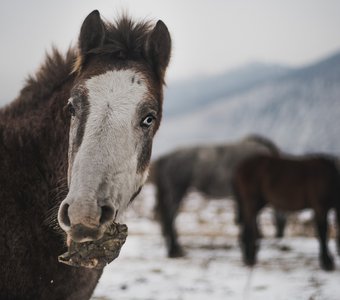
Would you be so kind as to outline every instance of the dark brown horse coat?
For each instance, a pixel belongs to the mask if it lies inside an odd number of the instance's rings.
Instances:
[[[57,263],[57,256],[65,251],[65,244],[63,235],[50,227],[49,218],[51,211],[58,205],[66,191],[67,157],[69,121],[69,117],[64,109],[74,77],[69,75],[76,55],[70,51],[65,58],[56,52],[48,58],[35,78],[30,79],[18,98],[11,104],[0,111],[0,210],[2,214],[0,221],[1,234],[0,239],[0,259],[1,263],[0,282],[0,299],[89,299],[102,271],[73,268]],[[67,82],[63,83],[66,78]]]
[[[68,191],[67,184],[68,141],[69,137],[70,116],[65,107],[70,96],[70,91],[77,78],[77,73],[73,71],[75,62],[79,57],[75,49],[71,49],[65,56],[54,50],[34,77],[30,77],[16,100],[0,110],[0,210],[2,215],[0,219],[0,299],[89,299],[103,270],[76,268],[58,263],[57,257],[66,251],[65,234],[59,227],[57,221],[57,210]],[[153,70],[154,76],[160,87],[164,82],[164,68],[160,69],[156,66],[162,64],[166,67],[170,56],[157,52],[163,49],[146,48],[146,42],[149,32],[140,32],[129,19],[124,19],[119,28],[124,28],[120,33],[112,24],[104,30],[114,30],[116,41],[105,40],[102,53],[92,53],[90,58],[103,58],[124,64],[137,61]],[[157,42],[163,43],[164,36],[156,36]],[[98,18],[98,11],[94,11],[90,16]],[[78,70],[84,61],[78,61]],[[150,49],[151,53],[144,53],[145,49]],[[162,101],[162,89],[158,100]],[[95,41],[80,41],[90,44]]]
[[[241,214],[241,242],[245,263],[252,266],[256,261],[256,241],[258,237],[256,217],[258,213],[266,204],[270,204],[275,208],[284,211],[296,211],[308,208],[313,209],[320,243],[320,258],[321,266],[328,271],[334,268],[333,260],[328,250],[327,243],[327,217],[328,211],[332,208],[336,209],[337,217],[339,223],[340,215],[340,177],[335,158],[324,155],[314,155],[302,157],[275,157],[264,155],[259,155],[248,159],[241,163],[235,171],[233,181],[235,193]],[[340,236],[338,235],[337,243],[340,250]]]

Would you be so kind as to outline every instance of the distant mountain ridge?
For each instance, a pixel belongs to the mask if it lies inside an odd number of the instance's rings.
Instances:
[[[241,91],[251,88],[259,84],[282,76],[288,73],[293,69],[280,65],[259,63],[251,63],[236,69],[216,75],[208,77],[202,77],[182,82],[174,82],[165,92],[164,112],[166,116],[172,116],[194,111],[199,107],[209,104],[223,97],[230,96]]]
[[[168,151],[176,147],[191,144],[226,142],[239,139],[248,134],[255,133],[261,134],[272,139],[284,150],[292,153],[321,152],[340,154],[340,52],[316,63],[299,69],[279,68],[275,71],[264,71],[264,76],[258,75],[260,71],[253,73],[254,79],[249,71],[247,80],[238,82],[237,77],[232,85],[228,80],[225,89],[219,89],[217,94],[212,81],[219,82],[215,77],[204,80],[196,87],[198,91],[205,90],[198,93],[196,99],[194,93],[188,93],[189,105],[184,106],[186,90],[195,89],[194,82],[181,83],[182,87],[178,86],[170,87],[165,103],[173,101],[179,107],[173,107],[170,112],[165,110],[165,116],[155,141],[154,152],[155,156]],[[170,98],[171,94],[179,96],[182,92],[183,97],[179,100]],[[223,87],[222,75],[218,86]],[[172,88],[179,89],[171,92]],[[224,78],[229,78],[227,73]]]

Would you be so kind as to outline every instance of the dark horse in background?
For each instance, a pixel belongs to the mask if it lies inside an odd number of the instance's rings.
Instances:
[[[320,245],[320,259],[321,267],[326,270],[334,270],[334,262],[328,250],[327,242],[328,236],[327,232],[328,228],[327,215],[331,208],[335,208],[338,224],[340,219],[340,177],[337,162],[334,158],[324,155],[317,155],[301,157],[277,157],[262,155],[258,155],[242,162],[235,170],[233,182],[235,193],[241,214],[241,229],[240,240],[244,262],[251,266],[255,264],[258,245],[257,215],[265,205],[270,204],[275,208],[285,211],[297,211],[308,208],[313,209]],[[338,231],[337,242],[338,250],[340,250],[340,236]]]
[[[77,268],[58,263],[57,256],[67,250],[66,241],[74,240],[79,242],[99,239],[110,224],[120,216],[140,190],[147,176],[153,138],[160,124],[162,110],[164,75],[170,58],[171,42],[169,33],[164,23],[159,20],[155,26],[148,22],[135,23],[125,16],[113,23],[103,23],[98,11],[93,11],[85,20],[80,31],[78,49],[72,49],[64,56],[55,50],[47,59],[35,76],[30,78],[17,99],[0,111],[0,210],[2,215],[0,219],[0,299],[90,299],[103,270]]]
[[[232,195],[231,179],[235,166],[247,157],[260,153],[264,153],[277,156],[279,152],[278,148],[269,140],[263,137],[256,135],[252,135],[236,143],[216,145],[198,146],[183,148],[162,156],[152,163],[150,179],[155,185],[156,189],[156,208],[166,242],[169,257],[180,257],[184,255],[184,252],[178,241],[175,225],[175,218],[182,200],[191,187],[207,196],[215,198],[226,198]],[[285,218],[277,213],[278,235],[282,235]]]

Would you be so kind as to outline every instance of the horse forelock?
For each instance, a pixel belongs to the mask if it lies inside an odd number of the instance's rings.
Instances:
[[[86,59],[92,55],[109,55],[113,58],[127,60],[135,60],[146,59],[145,50],[147,46],[147,38],[152,28],[150,21],[142,21],[136,22],[134,21],[126,15],[123,15],[114,22],[104,22],[105,37],[103,44],[82,54],[78,52],[76,59],[74,63],[72,72],[77,73],[81,71]]]

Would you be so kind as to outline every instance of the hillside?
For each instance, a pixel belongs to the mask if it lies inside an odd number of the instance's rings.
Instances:
[[[278,72],[269,73],[261,79],[255,72],[242,83],[235,84],[236,88],[231,88],[230,81],[226,80],[226,87],[223,91],[223,77],[219,81],[215,78],[208,78],[195,88],[193,82],[183,83],[179,86],[169,86],[166,102],[176,101],[169,96],[182,94],[180,88],[184,90],[182,100],[177,100],[177,107],[172,107],[170,111],[165,111],[165,117],[162,123],[161,129],[157,136],[154,151],[155,156],[168,151],[178,146],[193,144],[230,141],[241,138],[248,133],[257,133],[262,134],[274,140],[281,148],[292,153],[323,152],[340,153],[340,53],[303,68],[291,70],[285,68],[277,68]],[[198,98],[194,98],[194,92],[189,98],[190,106],[181,111],[182,103],[186,102],[186,90],[195,90]],[[217,94],[213,82],[217,83],[220,88]],[[201,92],[205,88],[205,93]]]
[[[229,97],[242,91],[248,90],[264,82],[283,76],[291,71],[290,68],[278,65],[258,63],[251,63],[230,71],[208,77],[201,77],[187,81],[171,83],[169,87],[165,92],[165,96],[166,100],[164,104],[164,112],[166,116],[182,115],[186,113],[191,112],[217,101],[222,97]]]

